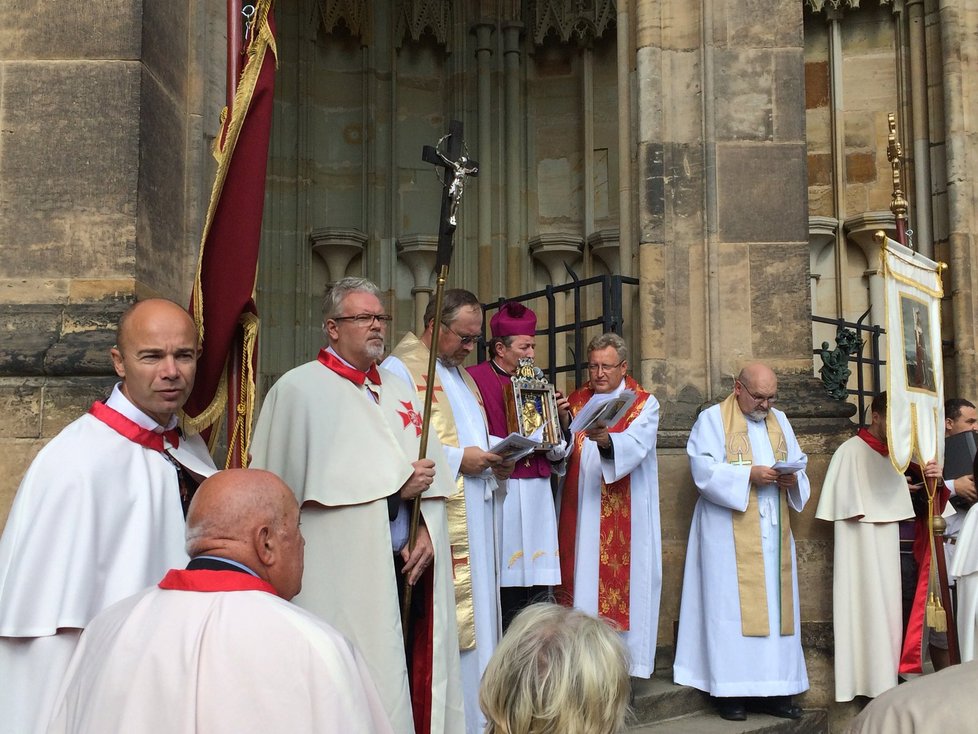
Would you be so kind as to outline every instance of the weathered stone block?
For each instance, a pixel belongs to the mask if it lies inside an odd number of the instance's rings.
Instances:
[[[0,385],[0,413],[4,417],[0,424],[0,439],[37,439],[41,437],[41,419],[42,387],[38,384],[32,384],[32,381],[24,380]]]
[[[719,141],[736,140],[767,141],[773,138],[774,76],[774,61],[772,52],[765,50],[738,50],[717,50],[714,57],[715,74],[716,122],[715,138]]]
[[[805,98],[804,79],[805,74],[802,51],[798,49],[779,50],[774,52],[774,100],[773,111],[774,125],[773,136],[776,141],[785,142],[796,142],[803,141],[805,136],[805,114],[802,102]]]
[[[57,59],[137,59],[140,53],[141,15],[144,5],[157,5],[169,9],[169,3],[144,3],[139,0],[101,0],[96,3],[65,3],[58,0],[5,0],[0,6],[0,60]]]
[[[810,308],[808,301],[809,259],[807,243],[776,245],[750,245],[750,271],[753,355],[762,360],[809,352],[811,335]]]
[[[47,381],[44,390],[42,413],[41,434],[42,438],[49,439],[53,437],[72,421],[87,412],[93,402],[107,398],[111,393],[113,386],[118,379],[114,374],[99,378],[71,378]],[[109,355],[105,354],[105,360],[109,361]]]
[[[803,144],[755,146],[730,144],[718,146],[717,159],[719,224],[721,240],[728,242],[774,242],[807,241],[807,222],[805,160],[806,152]],[[745,206],[745,189],[749,189],[751,205]]]
[[[0,271],[5,277],[132,276],[136,197],[139,67],[137,62],[34,62],[5,64],[1,115],[4,122],[4,142],[0,159],[0,177],[5,191],[0,209],[0,241],[18,245],[0,249]]]
[[[782,2],[778,0],[744,0],[737,2],[714,3],[724,6],[726,18],[725,27],[728,44],[758,48],[793,46],[801,47],[803,39],[802,34],[802,17],[803,7],[800,3]]]
[[[639,145],[639,173],[642,184],[639,218],[642,242],[662,242],[664,237],[665,197],[664,164],[664,147],[662,143],[648,142]]]
[[[188,97],[188,61],[191,57],[189,44],[193,35],[190,28],[192,3],[177,3],[143,2],[142,7],[141,59],[145,68],[174,100],[185,101]]]
[[[807,158],[808,186],[830,186],[832,182],[832,156],[826,153],[814,154],[810,153]]]
[[[846,154],[846,180],[850,183],[870,183],[876,181],[877,177],[876,156],[871,153],[854,152]]]
[[[173,98],[151,73],[144,69],[140,110],[140,129],[137,232],[135,262],[137,279],[160,293],[182,295],[195,270],[199,232],[190,240],[185,213],[185,164],[187,148],[186,120],[183,100]]]
[[[806,109],[813,109],[828,106],[830,99],[828,62],[824,60],[805,62],[804,73],[805,105]]]

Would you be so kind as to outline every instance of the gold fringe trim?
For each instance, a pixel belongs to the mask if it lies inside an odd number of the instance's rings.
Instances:
[[[210,232],[218,203],[221,197],[232,157],[251,103],[266,53],[270,52],[274,55],[277,69],[277,46],[268,21],[272,0],[258,0],[255,4],[255,20],[252,37],[246,49],[247,58],[238,83],[229,120],[226,106],[221,112],[222,132],[214,141],[213,153],[218,165],[200,244],[192,296],[193,315],[200,342],[204,341],[203,294],[201,275],[205,243]],[[195,418],[184,418],[184,423],[190,432],[197,433],[217,422],[223,413],[227,402],[227,388],[226,377],[222,375],[217,391],[210,405]],[[250,425],[246,432],[246,442],[250,440]],[[250,375],[250,360],[243,360],[242,365],[247,364]],[[241,319],[247,333],[248,326],[244,324],[244,315]],[[253,381],[250,392],[254,392]]]

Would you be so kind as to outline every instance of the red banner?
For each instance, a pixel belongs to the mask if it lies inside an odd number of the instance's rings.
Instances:
[[[257,1],[245,50],[246,59],[229,114],[226,109],[223,124],[214,151],[218,166],[203,234],[190,306],[203,346],[193,391],[184,408],[186,428],[193,432],[201,432],[213,444],[212,428],[224,415],[230,395],[233,407],[228,427],[228,466],[240,466],[248,450],[255,392],[256,346],[258,322],[254,297],[264,201],[266,169],[272,116],[277,51],[271,10],[272,0]]]

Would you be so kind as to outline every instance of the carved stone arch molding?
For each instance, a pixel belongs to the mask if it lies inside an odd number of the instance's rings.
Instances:
[[[318,0],[323,30],[328,34],[333,32],[341,25],[345,26],[353,37],[360,39],[362,43],[367,44],[369,38],[371,25],[370,20],[371,3],[367,0]]]
[[[562,42],[567,43],[573,40],[582,45],[587,45],[600,38],[610,29],[615,29],[617,10],[615,0],[528,0],[527,5],[527,22],[534,44],[538,46],[543,44],[546,37],[552,33]]]
[[[397,0],[394,4],[394,42],[398,48],[409,38],[416,43],[426,32],[430,33],[446,52],[451,52],[451,33],[452,5],[449,0]]]
[[[805,0],[806,5],[816,12],[823,10],[827,6],[835,11],[840,8],[846,8],[855,9],[859,8],[860,0]],[[880,5],[889,4],[889,0],[879,0]]]

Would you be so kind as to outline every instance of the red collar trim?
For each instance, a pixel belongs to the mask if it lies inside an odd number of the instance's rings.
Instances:
[[[372,384],[381,385],[381,379],[376,364],[371,364],[370,368],[365,372],[358,370],[347,365],[326,349],[321,349],[318,356],[318,361],[328,368],[357,385],[358,387],[362,387],[368,378]]]
[[[867,445],[882,456],[888,456],[889,454],[887,445],[874,436],[865,428],[860,428],[857,433],[857,436],[867,443]]]
[[[129,440],[151,450],[164,451],[164,436],[176,449],[179,445],[179,432],[176,428],[159,433],[144,428],[122,414],[102,402],[98,401],[91,406],[89,411],[91,415],[111,428]]]
[[[210,570],[201,569],[197,570],[171,569],[159,583],[159,588],[166,590],[173,590],[203,592],[243,591],[249,590],[262,591],[278,596],[277,592],[272,585],[262,579],[249,574],[236,571]]]

